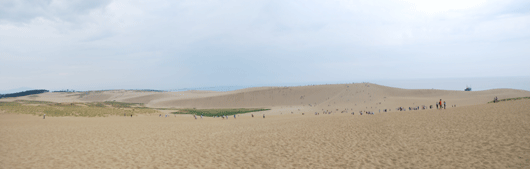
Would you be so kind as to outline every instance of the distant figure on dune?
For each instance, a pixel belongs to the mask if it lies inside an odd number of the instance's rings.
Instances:
[[[159,117],[161,117],[161,114],[159,114]]]
[[[236,115],[234,113],[234,119],[236,119]]]
[[[498,99],[496,95],[493,102],[495,103],[498,102]]]
[[[265,118],[265,114],[263,114],[263,118]]]
[[[442,108],[442,99],[440,99],[439,104],[441,110]]]
[[[195,114],[194,117],[196,121],[197,119],[196,115]]]
[[[133,114],[131,114],[131,119],[133,116]]]
[[[254,116],[252,113],[251,115],[252,119]]]
[[[126,117],[126,113],[124,113],[124,117]]]
[[[443,102],[444,108],[445,110],[446,108],[446,102],[445,101]]]
[[[43,117],[44,120],[46,115],[46,114],[44,114]]]
[[[438,107],[439,107],[438,103],[436,103],[436,108],[439,109]]]

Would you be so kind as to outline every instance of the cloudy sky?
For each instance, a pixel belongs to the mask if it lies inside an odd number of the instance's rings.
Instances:
[[[174,89],[192,87],[341,82],[353,82],[389,79],[454,78],[482,77],[530,76],[530,0],[441,0],[425,1],[421,0],[355,1],[337,0],[313,1],[309,0],[271,1],[208,0],[204,1],[144,0],[5,0],[0,2],[0,91],[22,87],[30,88],[91,90],[104,89]]]

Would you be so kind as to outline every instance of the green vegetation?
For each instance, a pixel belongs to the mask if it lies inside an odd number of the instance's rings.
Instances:
[[[502,99],[498,100],[498,102],[505,101],[517,100],[526,99],[530,99],[530,97],[520,97],[516,98],[512,98]],[[494,101],[489,101],[491,102],[487,102],[490,103],[494,103]]]
[[[154,108],[143,107],[143,103],[127,103],[111,101],[86,103],[60,103],[41,101],[36,101],[19,100],[12,102],[0,102],[0,111],[8,113],[25,114],[29,114],[41,116],[45,114],[50,117],[59,116],[94,117],[121,116],[126,113],[128,116],[138,114],[144,114],[159,113],[158,110],[178,110],[178,112],[173,112],[173,114],[189,114],[202,115],[210,117],[215,116],[240,114],[245,113],[270,110],[271,109],[253,108],[227,109],[185,109],[163,108],[158,109]]]
[[[112,107],[123,108],[128,108],[132,107],[143,106],[143,103],[127,103],[112,101],[105,101],[104,103],[108,105],[111,105]]]
[[[159,111],[143,107],[138,108],[136,107],[129,107],[132,105],[137,105],[139,104],[123,103],[118,102],[106,103],[108,102],[100,103],[59,103],[36,101],[16,101],[14,102],[0,102],[0,110],[1,110],[7,113],[25,114],[29,114],[41,116],[45,114],[48,116],[65,116],[96,117],[119,116],[126,114],[128,115],[157,113]]]
[[[90,103],[86,104],[87,106],[94,107],[106,107],[106,105],[102,103],[98,102],[96,103]]]
[[[21,100],[16,100],[15,102],[19,103],[28,104],[53,104],[54,102],[41,101],[37,101]]]
[[[188,114],[201,115],[201,114],[208,117],[226,115],[230,115],[246,113],[253,112],[264,111],[269,110],[271,109],[252,108],[254,109],[241,108],[239,109],[179,109],[179,111],[177,112],[173,112],[173,114]]]

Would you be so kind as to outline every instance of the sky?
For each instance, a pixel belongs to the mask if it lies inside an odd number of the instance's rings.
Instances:
[[[301,84],[347,82],[365,82],[387,80],[453,78],[530,77],[530,0],[431,0],[384,0],[378,1],[358,0],[327,0],[323,1],[301,0],[279,1],[199,0],[89,0],[0,0],[0,90],[27,88],[58,90],[64,89],[87,90],[116,89],[156,89],[163,90],[185,88],[220,86],[254,86],[274,84]]]

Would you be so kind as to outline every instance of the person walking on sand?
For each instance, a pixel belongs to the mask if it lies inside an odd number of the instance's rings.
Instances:
[[[46,114],[43,114],[43,119],[45,119]]]
[[[236,115],[234,113],[234,119],[236,119]]]
[[[442,99],[440,99],[439,104],[441,110],[442,108]]]
[[[263,118],[265,118],[265,114],[263,114]]]
[[[446,102],[444,100],[443,105],[444,103],[444,109],[446,109]]]

